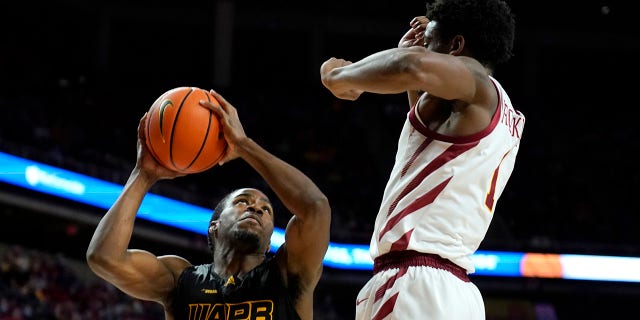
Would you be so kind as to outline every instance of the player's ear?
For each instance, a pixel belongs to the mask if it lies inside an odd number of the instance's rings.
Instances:
[[[450,53],[451,54],[457,56],[462,54],[462,52],[464,49],[465,44],[465,40],[463,36],[461,35],[455,35],[451,42]]]
[[[216,235],[217,233],[218,225],[219,221],[217,220],[213,221],[212,221],[209,227],[209,234]]]

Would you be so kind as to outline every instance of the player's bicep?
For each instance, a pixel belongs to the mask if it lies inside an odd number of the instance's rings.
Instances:
[[[302,217],[293,216],[286,227],[285,236],[285,241],[287,250],[287,264],[290,271],[297,272],[317,270],[321,266],[328,247],[330,236],[330,226],[331,216],[328,204],[318,204],[315,214],[309,214]]]
[[[108,272],[99,274],[105,279],[124,292],[136,298],[150,301],[163,302],[174,287],[176,282],[175,275],[176,272],[171,268],[179,268],[183,265],[182,269],[188,265],[187,261],[179,257],[172,256],[162,257],[158,257],[144,250],[131,249],[127,251],[127,257],[117,268],[111,268]]]
[[[413,73],[419,84],[420,89],[432,95],[448,100],[459,100],[471,102],[475,96],[476,88],[476,80],[472,71],[462,58],[450,55],[428,52],[418,56],[413,66]]]

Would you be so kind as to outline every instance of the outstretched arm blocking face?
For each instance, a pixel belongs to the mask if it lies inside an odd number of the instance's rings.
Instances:
[[[167,295],[175,284],[175,274],[188,265],[187,261],[181,258],[171,256],[159,258],[147,251],[128,248],[133,230],[135,218],[138,210],[144,197],[153,184],[160,179],[169,179],[182,175],[162,167],[156,162],[146,149],[144,131],[145,114],[141,120],[138,128],[137,157],[136,165],[131,174],[120,195],[99,223],[92,238],[86,253],[88,265],[99,276],[117,287],[129,295],[142,299],[164,303]]]
[[[407,48],[395,48],[377,52],[351,64],[341,63],[340,59],[331,58],[323,63],[321,70],[321,77],[323,85],[337,97],[342,99],[355,100],[359,96],[352,93],[367,92],[382,94],[395,94],[413,90],[418,90],[428,92],[433,95],[448,100],[459,99],[463,100],[473,96],[472,92],[474,80],[472,73],[463,59],[452,55],[439,53],[430,51],[423,47],[414,47]]]
[[[482,65],[474,59],[469,57],[465,47],[464,37],[458,35],[450,39],[444,39],[438,36],[438,23],[423,16],[417,16],[411,20],[409,29],[399,41],[398,47],[377,52],[353,63],[342,59],[330,58],[322,64],[320,72],[322,84],[338,98],[355,101],[363,92],[382,94],[392,94],[408,92],[411,106],[417,101],[418,93],[427,92],[431,95],[448,100],[459,100],[471,102],[475,95],[475,81],[473,73],[483,69]]]

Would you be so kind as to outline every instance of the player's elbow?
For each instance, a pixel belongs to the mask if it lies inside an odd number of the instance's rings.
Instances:
[[[331,220],[331,209],[330,204],[328,199],[324,194],[315,198],[310,205],[311,212],[315,212],[314,216],[317,221],[325,225],[329,225]]]
[[[353,92],[354,89],[347,76],[342,70],[335,69],[322,77],[322,81],[323,85],[337,97],[341,99],[350,100],[355,100]]]
[[[86,260],[87,264],[91,270],[95,273],[100,275],[102,273],[108,270],[116,268],[117,266],[113,259],[103,252],[104,251],[96,250],[92,245],[87,249],[86,256]]]
[[[318,212],[322,212],[323,214],[331,216],[330,215],[331,209],[329,201],[327,197],[323,194],[323,195],[318,197],[314,202],[314,206],[317,208]]]
[[[86,251],[86,261],[91,270],[95,271],[99,266],[105,263],[105,257],[97,252],[92,247],[88,247],[90,248]]]

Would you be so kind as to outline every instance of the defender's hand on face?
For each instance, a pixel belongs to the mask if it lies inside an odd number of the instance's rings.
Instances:
[[[406,48],[414,46],[422,46],[424,43],[424,33],[427,25],[430,20],[424,16],[417,16],[412,19],[410,23],[410,28],[401,39],[398,45],[399,48]]]

